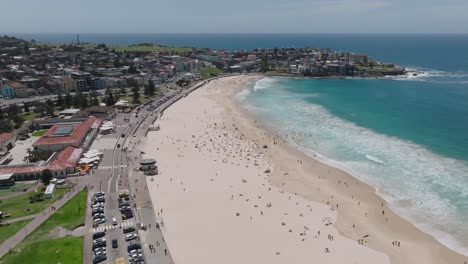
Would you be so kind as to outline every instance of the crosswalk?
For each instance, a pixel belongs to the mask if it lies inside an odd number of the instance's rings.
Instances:
[[[131,221],[125,221],[120,224],[116,225],[109,224],[98,226],[100,227],[91,228],[90,231],[91,233],[102,232],[114,229],[117,229],[121,227],[123,228],[127,227],[134,226],[134,225],[133,221],[129,220]]]

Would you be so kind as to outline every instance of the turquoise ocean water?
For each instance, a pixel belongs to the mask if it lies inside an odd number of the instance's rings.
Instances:
[[[305,135],[288,139],[298,145],[308,154],[317,154],[320,160],[349,172],[356,177],[376,187],[380,195],[387,200],[400,215],[410,220],[421,229],[431,234],[448,246],[464,254],[468,254],[468,87],[466,81],[468,74],[464,77],[460,72],[454,73],[430,70],[417,72],[420,77],[407,76],[395,79],[298,79],[274,77],[261,79],[252,87],[238,95],[244,107],[259,117],[269,126],[280,130],[285,136],[292,131]]]
[[[368,80],[364,79],[326,80],[267,78],[258,82],[246,92],[238,96],[246,108],[258,115],[267,123],[284,131],[292,130],[303,132],[308,135],[295,140],[307,153],[318,153],[321,160],[350,172],[358,178],[377,187],[379,192],[393,207],[400,214],[453,249],[468,255],[468,35],[354,34],[80,34],[81,42],[88,42],[127,45],[143,42],[152,42],[169,45],[202,47],[235,50],[261,48],[310,46],[364,53],[378,60],[399,64],[417,72],[417,76],[406,76],[394,79]],[[77,38],[75,33],[65,34],[12,34],[27,39],[54,42],[73,42]]]

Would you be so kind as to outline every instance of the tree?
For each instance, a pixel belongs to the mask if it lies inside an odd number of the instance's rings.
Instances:
[[[106,94],[106,101],[105,101],[107,106],[111,106],[115,105],[115,100],[113,96],[112,91],[108,88],[107,87]]]
[[[156,88],[154,82],[150,79],[148,82],[147,87],[148,85],[148,92],[150,96],[153,96],[155,93]]]
[[[64,104],[64,100],[60,92],[57,97],[56,106],[57,107],[62,107]]]
[[[0,118],[0,132],[10,132],[14,129],[13,128],[12,124],[11,119],[2,118],[1,120]]]
[[[89,98],[89,102],[91,106],[98,106],[99,104],[98,97],[97,99],[97,95],[94,90],[90,95]]]
[[[53,176],[52,172],[50,170],[46,169],[47,170],[44,170],[41,176],[41,182],[45,185],[49,185],[50,181],[52,180]]]
[[[27,102],[25,102],[24,105],[24,112],[27,112],[25,113],[30,112],[30,110]]]
[[[130,65],[129,70],[128,68],[128,73],[133,74],[139,73],[138,72],[135,66],[134,65]]]
[[[15,104],[10,104],[8,107],[7,112],[9,117],[12,117],[19,114],[20,112],[20,111],[19,107]]]
[[[133,104],[139,104],[140,102],[139,100],[140,96],[139,92],[139,88],[138,86],[134,86],[132,89],[133,94],[132,98],[133,96]]]
[[[16,129],[20,128],[24,121],[24,118],[19,115],[16,115],[12,117],[12,119],[15,124],[14,128]]]
[[[89,104],[88,101],[87,97],[82,95],[80,101],[80,107],[83,109],[87,108]]]
[[[145,96],[149,96],[149,86],[148,85],[144,85],[144,94]]]
[[[269,66],[268,59],[266,55],[264,55],[261,60],[261,71],[263,72],[267,72],[269,70]]]
[[[66,108],[67,108],[71,107],[73,100],[73,99],[70,93],[68,91],[65,96],[65,98],[64,103]]]
[[[80,107],[81,103],[81,99],[82,95],[81,92],[76,93],[73,97],[73,107],[78,108]]]
[[[47,105],[53,108],[55,107],[55,105],[52,101],[51,99],[47,99],[46,102]]]

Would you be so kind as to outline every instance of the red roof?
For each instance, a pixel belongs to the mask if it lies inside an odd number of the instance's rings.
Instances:
[[[15,134],[14,132],[9,132],[11,133],[0,133],[0,142],[2,143],[11,139]]]
[[[39,166],[33,164],[29,165],[24,165],[8,166],[0,167],[0,174],[32,174],[41,173],[45,170],[48,169],[52,171],[56,171],[65,170],[69,167],[74,167],[80,158],[82,153],[83,153],[83,149],[79,148],[76,148],[69,146],[58,154],[56,157],[49,165]]]
[[[82,153],[83,153],[83,149],[79,148],[75,148],[71,146],[69,146],[58,154],[57,156],[48,167],[49,169],[53,171],[58,170],[63,170],[69,167],[74,167],[80,158]]]
[[[51,128],[39,139],[32,146],[46,145],[63,144],[68,144],[72,145],[73,144],[77,146],[86,135],[91,128],[98,128],[101,122],[101,120],[92,116],[82,123],[73,125],[55,125]],[[73,130],[67,135],[55,135],[56,130],[61,127],[73,127]]]
[[[10,166],[0,167],[0,174],[21,174],[30,173],[34,174],[36,173],[40,173],[48,167],[44,166],[37,166],[31,165],[27,166],[23,165],[19,165],[17,166]]]
[[[16,89],[24,88],[24,85],[20,84],[22,83],[14,82],[11,82],[7,83],[7,85],[12,87]]]

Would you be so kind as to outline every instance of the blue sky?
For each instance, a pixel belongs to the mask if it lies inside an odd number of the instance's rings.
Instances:
[[[228,1],[216,0],[48,0],[0,0],[1,9],[0,20],[0,32],[35,33],[66,33],[70,32],[91,33],[253,33],[423,33],[468,33],[468,0],[232,0]]]

